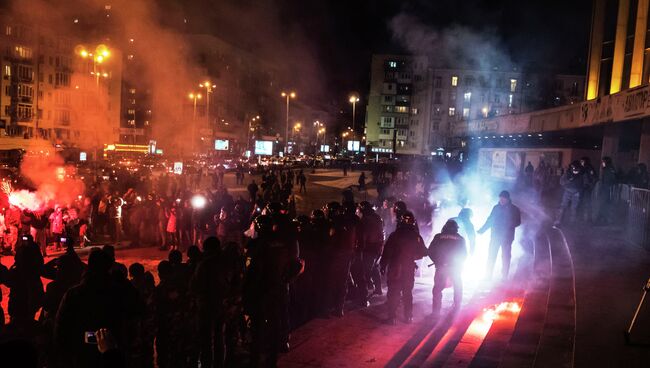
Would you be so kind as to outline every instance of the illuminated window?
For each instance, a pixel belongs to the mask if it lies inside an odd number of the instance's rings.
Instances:
[[[8,37],[9,36],[12,34],[12,27],[10,26],[6,26],[5,33]]]
[[[434,115],[436,116],[440,116],[441,114],[441,109],[440,107],[436,107],[435,109],[434,107]]]
[[[134,55],[131,54],[127,56],[128,61],[129,60],[133,60],[134,59]]]
[[[405,106],[396,106],[395,108],[395,112],[401,113],[405,113],[408,112],[408,108]]]
[[[449,110],[449,116],[455,116],[455,107],[450,107]]]
[[[456,76],[452,76],[451,79],[451,85],[455,87],[456,86],[458,85],[458,77]]]
[[[411,111],[412,115],[417,115],[419,112],[418,108],[412,108]]]
[[[132,88],[129,90],[130,94],[135,94],[136,93],[136,89]]]
[[[510,90],[511,92],[515,92],[516,91],[517,83],[517,79],[510,79]]]
[[[470,109],[468,108],[463,108],[463,112],[462,114],[463,118],[468,118],[470,113]]]
[[[508,101],[508,107],[512,107],[513,105],[513,94],[509,94]]]
[[[390,68],[397,68],[397,62],[395,61],[389,61],[388,64]]]
[[[4,76],[6,77],[8,77],[4,79],[9,79],[10,76],[11,78],[11,66],[7,65],[5,65],[4,70]]]
[[[464,94],[464,100],[466,103],[470,103],[471,99],[471,92],[467,92],[465,93]]]
[[[21,46],[15,46],[15,55],[20,58],[25,59],[31,59],[32,57],[32,49],[27,47]]]
[[[128,109],[127,112],[129,115],[134,115],[135,113],[135,109]]]

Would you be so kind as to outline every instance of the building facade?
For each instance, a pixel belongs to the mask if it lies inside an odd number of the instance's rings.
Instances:
[[[74,50],[81,46],[78,39],[56,34],[43,27],[25,24],[3,13],[0,17],[0,41],[2,77],[0,84],[0,137],[14,137],[46,139],[62,147],[91,147],[118,142],[120,115],[121,54],[117,49],[111,50],[112,55],[102,66],[90,59],[80,57]]]
[[[375,55],[372,60],[371,83],[366,116],[366,142],[374,153],[397,153],[423,155],[430,155],[441,151],[459,148],[460,141],[453,138],[454,125],[472,120],[485,119],[497,116],[521,113],[541,108],[575,103],[582,99],[584,80],[582,76],[524,72],[518,71],[450,69],[432,67],[425,56]]]
[[[593,4],[592,21],[588,62],[587,85],[585,99],[590,100],[649,83],[650,78],[649,45],[648,32],[648,22],[649,0],[632,1],[628,0],[594,0]]]

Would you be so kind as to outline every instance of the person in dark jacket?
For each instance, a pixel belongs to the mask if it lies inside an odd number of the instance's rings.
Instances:
[[[88,267],[80,284],[67,291],[62,300],[57,313],[54,333],[56,342],[66,367],[90,367],[101,366],[102,358],[95,345],[86,343],[84,339],[87,333],[96,331],[102,328],[106,328],[113,332],[117,344],[126,350],[129,350],[129,322],[138,308],[128,296],[129,292],[111,276],[110,271],[113,262],[110,256],[100,249],[92,249],[88,259]]]
[[[8,313],[10,317],[10,324],[20,328],[29,327],[33,323],[36,312],[41,308],[44,294],[43,289],[43,285],[40,276],[40,272],[43,266],[43,258],[37,244],[32,241],[31,236],[26,236],[27,240],[21,240],[22,245],[17,248],[14,263],[7,272],[5,283],[9,288]]]
[[[441,233],[435,235],[428,249],[428,255],[435,266],[434,285],[432,291],[432,312],[435,314],[439,313],[442,299],[442,292],[446,285],[449,278],[454,288],[454,299],[452,308],[457,310],[461,306],[463,290],[462,278],[461,277],[463,264],[467,256],[467,252],[464,238],[458,234],[459,226],[453,219],[448,221],[443,227]]]
[[[504,190],[499,195],[499,203],[494,206],[485,224],[478,230],[478,234],[482,234],[491,228],[491,237],[486,272],[486,279],[491,279],[494,267],[499,250],[501,248],[502,260],[502,277],[505,281],[508,277],[510,265],[511,253],[511,247],[514,240],[515,230],[521,223],[521,217],[519,208],[512,204],[509,192]]]
[[[337,202],[327,203],[326,212],[330,224],[329,233],[329,243],[327,249],[328,269],[328,279],[329,283],[327,292],[329,297],[328,307],[333,315],[341,318],[344,314],[344,305],[348,291],[348,283],[352,261],[354,258],[356,248],[357,224],[354,220],[346,216],[344,208]]]
[[[358,213],[360,220],[360,227],[359,246],[362,250],[362,254],[364,273],[363,287],[367,289],[373,286],[373,295],[382,295],[381,276],[378,261],[383,249],[384,236],[383,221],[381,217],[377,214],[369,202],[364,201],[360,203]]]
[[[247,253],[250,258],[248,271],[244,285],[246,298],[245,307],[251,317],[251,325],[253,341],[251,348],[251,366],[257,366],[262,352],[266,349],[266,366],[276,367],[279,353],[288,349],[288,336],[289,322],[288,318],[289,286],[291,279],[289,271],[292,261],[297,259],[299,250],[296,237],[291,228],[283,226],[284,220],[281,215],[271,208],[268,215],[261,215],[255,219],[255,234],[247,247]]]
[[[457,217],[452,219],[456,222],[459,228],[458,233],[465,239],[468,246],[469,255],[473,255],[476,247],[476,231],[471,219],[473,216],[473,211],[469,208],[462,208]]]
[[[580,219],[589,222],[592,220],[592,193],[598,178],[597,174],[588,157],[583,157],[579,160],[584,173],[584,187],[581,195],[579,209],[580,215]]]
[[[560,226],[565,219],[568,210],[570,210],[568,216],[568,222],[571,223],[575,222],[577,214],[577,210],[580,203],[582,194],[587,186],[587,178],[583,166],[578,162],[576,161],[571,163],[569,168],[560,179],[560,184],[564,189],[560,207],[553,226]]]
[[[598,214],[596,223],[601,225],[609,223],[612,210],[611,205],[613,201],[614,189],[617,182],[617,176],[611,157],[603,157],[601,161],[601,166],[600,179],[598,185]]]
[[[397,309],[401,298],[404,310],[404,321],[409,324],[412,320],[413,297],[412,292],[414,286],[416,265],[415,261],[420,259],[426,255],[427,249],[417,230],[415,217],[410,211],[405,211],[399,216],[397,229],[388,237],[383,250],[380,265],[382,274],[386,274],[388,286],[387,298],[388,310],[388,324],[395,324]]]

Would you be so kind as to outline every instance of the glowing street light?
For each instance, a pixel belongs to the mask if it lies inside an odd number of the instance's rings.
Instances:
[[[216,85],[211,83],[210,81],[206,81],[200,84],[199,83],[199,88],[205,88],[206,90],[206,118],[208,127],[209,129],[210,123],[209,111],[210,101],[210,94],[213,93],[213,89],[216,88]]]
[[[355,118],[356,110],[356,103],[360,101],[359,97],[355,95],[353,95],[349,97],[349,102],[352,103],[353,110],[352,113],[352,124],[353,140],[354,138]]]
[[[286,98],[286,116],[285,137],[285,152],[288,152],[288,141],[289,121],[289,103],[290,99],[295,99],[296,97],[296,93],[292,91],[290,92],[283,92],[285,91],[281,92],[281,96]]]
[[[199,93],[190,92],[188,96],[191,101],[192,99],[193,103],[193,108],[192,129],[192,137],[191,141],[192,145],[192,152],[194,153],[195,148],[196,132],[196,115],[197,101],[201,99],[202,95]]]

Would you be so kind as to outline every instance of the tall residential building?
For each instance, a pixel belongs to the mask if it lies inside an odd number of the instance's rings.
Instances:
[[[580,76],[512,71],[437,68],[429,64],[427,57],[388,55],[375,55],[372,60],[371,83],[367,109],[366,142],[374,153],[393,152],[407,154],[429,155],[441,150],[451,150],[459,148],[460,142],[451,138],[453,125],[460,122],[488,118],[500,115],[520,113],[542,108],[574,103],[581,100],[584,77]]]
[[[373,55],[371,67],[371,81],[366,114],[365,131],[367,152],[379,153],[394,152],[419,155],[427,154],[431,125],[429,124],[431,117],[431,74],[426,57],[418,56],[383,55]]]
[[[2,78],[0,82],[0,128],[4,129],[2,136],[47,139],[63,147],[82,147],[99,146],[117,141],[119,130],[119,120],[121,69],[120,52],[112,49],[112,56],[101,66],[89,59],[83,59],[74,52],[80,42],[72,37],[58,34],[42,26],[28,24],[3,13],[0,17],[0,62],[2,66]]]

